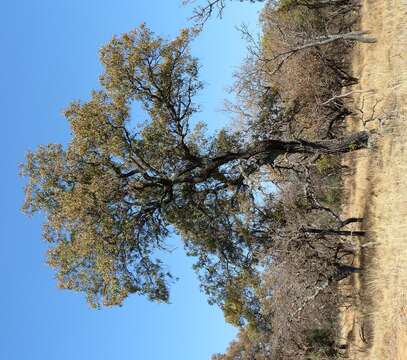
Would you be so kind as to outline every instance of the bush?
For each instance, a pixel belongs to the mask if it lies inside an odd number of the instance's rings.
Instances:
[[[337,356],[338,352],[336,347],[336,343],[333,332],[331,329],[322,328],[324,329],[317,328],[310,331],[307,337],[307,341],[309,349],[309,353],[307,355],[307,360],[324,358],[322,356],[333,358]],[[320,357],[314,357],[318,355]]]

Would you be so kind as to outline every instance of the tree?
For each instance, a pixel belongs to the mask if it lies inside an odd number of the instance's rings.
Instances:
[[[227,0],[205,0],[204,5],[200,5],[194,8],[194,12],[192,18],[198,25],[204,25],[209,18],[215,14],[218,18],[222,18],[224,10],[226,6]],[[238,0],[241,2],[251,3],[260,2],[264,2],[264,0]],[[196,2],[195,0],[183,0],[184,5]]]
[[[212,360],[264,360],[272,358],[272,351],[268,343],[269,340],[266,334],[258,333],[251,334],[247,329],[241,329],[237,335],[237,339],[231,342],[228,347],[225,354],[216,354],[212,355]]]
[[[243,208],[254,200],[246,179],[264,165],[273,166],[273,162],[282,155],[294,153],[309,154],[331,154],[344,153],[366,147],[368,132],[355,133],[343,138],[316,141],[246,138],[239,133],[222,130],[212,137],[205,136],[202,123],[192,127],[192,118],[200,110],[193,98],[203,86],[198,77],[198,61],[190,54],[189,45],[197,33],[184,29],[175,39],[168,41],[154,34],[143,24],[138,29],[112,39],[99,53],[104,69],[101,79],[101,90],[93,91],[90,101],[72,103],[65,112],[72,131],[72,139],[66,148],[58,144],[43,145],[27,156],[22,172],[28,179],[24,209],[28,213],[45,212],[44,238],[52,244],[48,254],[48,264],[56,269],[59,287],[85,292],[91,306],[121,304],[130,293],[143,294],[156,301],[168,301],[172,276],[159,258],[160,252],[167,250],[165,241],[172,227],[183,236],[191,254],[199,257],[198,267],[205,269],[207,283],[217,284],[221,273],[233,280],[254,272],[259,245],[266,240],[257,229],[263,225],[253,217],[243,213]],[[140,104],[148,120],[132,119],[132,105]]]

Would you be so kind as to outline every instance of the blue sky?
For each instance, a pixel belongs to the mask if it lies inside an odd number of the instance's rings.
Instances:
[[[61,111],[73,99],[87,99],[91,89],[98,86],[98,77],[101,69],[97,55],[98,49],[114,35],[127,31],[144,21],[157,33],[167,36],[175,35],[179,29],[188,25],[187,18],[191,10],[180,5],[181,0],[58,0],[16,0],[3,2],[1,14],[0,100],[2,111],[1,171],[0,264],[1,268],[0,325],[0,360],[66,360],[96,359],[139,360],[192,360],[209,359],[211,353],[223,351],[235,333],[235,329],[225,324],[221,312],[207,304],[191,268],[192,260],[185,257],[181,245],[170,257],[169,264],[173,273],[182,279],[172,287],[171,305],[158,305],[136,296],[130,297],[122,308],[90,310],[81,294],[57,290],[52,272],[44,263],[45,244],[41,239],[41,217],[27,218],[20,211],[23,198],[23,180],[18,177],[18,164],[23,161],[25,152],[43,143],[67,143],[69,132]],[[254,26],[257,20],[258,5],[236,3],[228,8],[223,21],[211,21],[193,46],[193,53],[202,60],[202,76],[207,86],[199,98],[203,110],[199,119],[208,122],[211,128],[220,127],[226,120],[225,114],[215,110],[221,109],[226,87],[232,84],[232,73],[244,56],[244,44],[234,27],[244,21]]]

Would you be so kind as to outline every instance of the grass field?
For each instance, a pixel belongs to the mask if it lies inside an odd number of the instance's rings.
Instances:
[[[355,87],[354,104],[363,120],[350,119],[349,128],[375,128],[378,134],[373,151],[345,160],[355,168],[353,176],[346,180],[349,191],[348,206],[343,210],[346,214],[354,216],[364,216],[365,220],[363,226],[369,231],[369,237],[364,242],[374,241],[374,250],[369,250],[355,260],[365,269],[363,275],[356,274],[352,280],[356,290],[356,296],[353,307],[343,312],[343,337],[350,339],[350,351],[352,359],[387,360],[407,359],[407,122],[407,0],[363,0],[361,11],[361,29],[370,31],[377,40],[376,44],[356,47],[354,52],[353,71],[360,81]]]

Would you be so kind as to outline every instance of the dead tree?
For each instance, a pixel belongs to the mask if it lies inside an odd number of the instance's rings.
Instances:
[[[228,0],[207,0],[203,5],[199,5],[194,8],[193,14],[191,18],[197,25],[202,26],[213,16],[215,16],[218,18],[222,18],[227,1]],[[241,2],[253,3],[258,2],[263,2],[266,0],[238,0]],[[195,0],[183,0],[184,5],[196,2]]]
[[[357,31],[353,32],[344,33],[336,34],[328,34],[324,36],[318,37],[311,39],[300,45],[290,47],[288,50],[280,52],[275,55],[271,58],[262,58],[261,60],[267,63],[271,63],[278,62],[273,72],[274,74],[281,69],[281,68],[288,59],[297,53],[311,48],[315,48],[330,44],[331,43],[339,41],[352,41],[364,43],[376,43],[376,38],[368,36],[367,37],[368,31]]]

